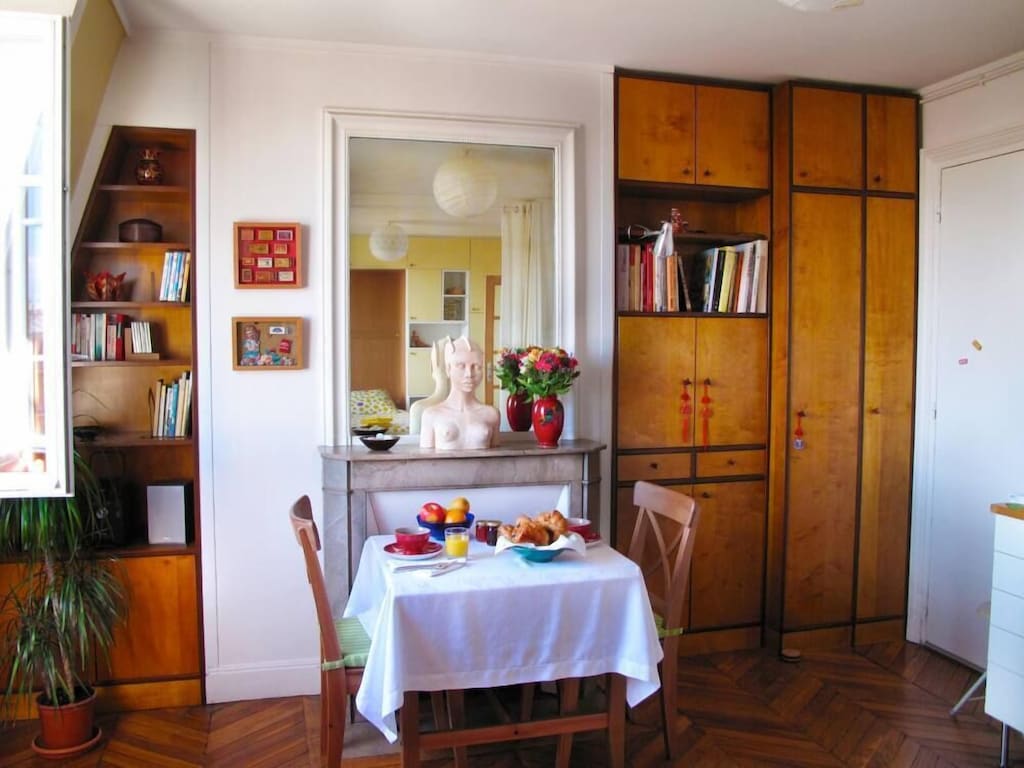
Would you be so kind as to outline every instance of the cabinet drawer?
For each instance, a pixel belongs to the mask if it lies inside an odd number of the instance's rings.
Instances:
[[[992,626],[990,630],[988,653],[988,661],[990,665],[998,665],[1005,668],[1018,675],[1024,675],[1024,637],[1010,633],[998,627]]]
[[[992,593],[990,621],[992,626],[1000,628],[1020,636],[1024,637],[1024,597],[1013,595],[995,588]]]
[[[651,454],[623,455],[618,457],[618,477],[619,481],[650,480],[660,480],[690,478],[691,474],[692,454],[688,453],[653,453]]]
[[[1024,676],[1016,674],[997,664],[989,662],[985,692],[985,713],[1017,730],[1024,729]]]
[[[735,451],[704,453],[697,454],[697,477],[702,478],[741,475],[763,475],[765,471],[765,450],[747,450],[745,451]]]
[[[1024,521],[997,514],[995,524],[995,551],[1009,554],[1024,560]]]
[[[993,558],[993,588],[998,589],[1013,595],[1024,597],[1024,559],[1013,557],[1002,552],[996,551]]]

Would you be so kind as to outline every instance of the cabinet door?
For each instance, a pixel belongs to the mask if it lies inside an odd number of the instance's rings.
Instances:
[[[862,189],[863,167],[862,114],[862,96],[857,93],[835,90],[801,87],[793,87],[792,96],[793,125],[792,129],[793,185],[853,189]]]
[[[767,413],[768,323],[765,319],[699,318],[696,322],[696,350],[695,383],[692,391],[694,415],[694,442],[699,445],[765,444],[767,437]],[[701,400],[705,390],[705,380],[711,401],[706,433]]]
[[[769,92],[710,86],[696,86],[696,183],[740,187],[768,188],[769,184]]]
[[[407,317],[410,322],[438,322],[442,320],[442,269],[407,269]]]
[[[660,182],[693,183],[695,163],[695,87],[690,84],[633,78],[620,78],[618,82],[618,175],[620,179]]]
[[[915,252],[916,215],[913,199],[868,198],[866,212],[866,245],[863,430],[858,560],[858,619],[904,615],[906,604],[906,594],[912,443],[916,263]]]
[[[867,188],[873,190],[914,193],[917,189],[917,100],[912,97],[872,94],[868,94],[866,103],[867,149]]]
[[[410,397],[427,396],[434,392],[435,384],[431,373],[430,348],[409,350],[407,354],[407,392]]]
[[[692,563],[690,628],[697,629],[760,623],[762,613],[762,592],[766,504],[765,481],[696,484],[691,491],[700,509]]]
[[[196,675],[200,673],[198,619],[195,559],[193,555],[123,558],[117,566],[128,593],[128,620],[115,631],[108,670],[100,672],[100,680],[122,681],[145,678]]]
[[[803,411],[804,448],[796,450],[790,442],[788,457],[788,513],[786,527],[786,547],[784,623],[787,628],[850,621],[851,611],[857,487],[857,455],[860,412],[861,267],[861,201],[859,197],[800,193],[792,195],[792,233],[790,319],[790,440],[796,421],[795,411]]]
[[[619,448],[653,448],[692,445],[694,414],[690,416],[687,432],[683,433],[684,421],[679,409],[684,379],[694,380],[695,319],[680,317],[624,317],[619,320],[617,387],[617,432]]]

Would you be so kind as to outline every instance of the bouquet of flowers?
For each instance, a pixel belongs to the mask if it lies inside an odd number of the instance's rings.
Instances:
[[[519,382],[520,367],[523,359],[530,350],[521,347],[517,348],[508,347],[502,349],[498,352],[495,370],[495,374],[500,383],[502,389],[514,394],[525,392],[523,385]]]
[[[517,380],[519,387],[535,397],[543,397],[567,393],[580,373],[577,359],[563,349],[556,347],[549,348],[529,347],[521,358]]]

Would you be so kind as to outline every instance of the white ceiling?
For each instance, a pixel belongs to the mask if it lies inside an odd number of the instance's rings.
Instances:
[[[130,31],[156,28],[459,51],[628,68],[771,83],[803,78],[918,89],[1024,49],[1024,0],[864,0],[863,6],[826,13],[804,13],[787,8],[773,0],[420,0],[117,0]]]

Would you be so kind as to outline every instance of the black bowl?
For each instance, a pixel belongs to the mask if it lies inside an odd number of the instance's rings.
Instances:
[[[387,427],[377,426],[371,426],[369,427],[353,427],[352,430],[353,434],[361,437],[366,436],[373,436],[387,432]]]
[[[368,449],[376,451],[386,451],[395,445],[399,441],[399,436],[392,436],[380,434],[372,436],[360,436],[361,441]]]

